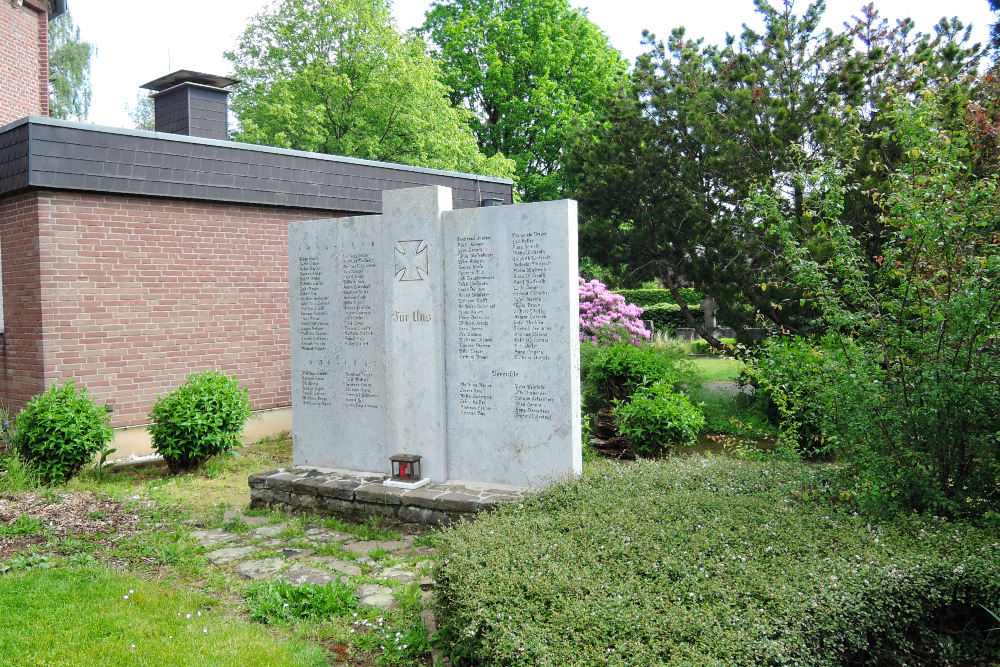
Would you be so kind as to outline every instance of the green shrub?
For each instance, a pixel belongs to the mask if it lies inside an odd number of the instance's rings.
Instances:
[[[55,384],[47,391],[32,398],[17,416],[13,442],[14,450],[33,467],[44,481],[58,483],[69,479],[97,453],[103,450],[114,435],[106,408],[95,404],[84,387],[77,389],[71,381],[61,385]]]
[[[658,381],[650,386],[641,388],[632,396],[631,401],[617,401],[613,413],[618,430],[637,454],[646,456],[658,454],[675,448],[694,444],[706,421],[701,409],[692,403],[682,394],[674,393],[670,385]]]
[[[652,305],[644,308],[642,319],[652,320],[656,332],[672,331],[678,328],[686,328],[691,326],[677,304],[672,302]],[[689,305],[689,309],[696,320],[701,321],[704,316],[700,306]]]
[[[635,346],[624,344],[586,348],[581,343],[581,350],[588,350],[582,356],[586,361],[586,371],[582,378],[584,408],[591,414],[611,407],[614,400],[628,400],[639,387],[647,386],[659,381],[675,389],[687,390],[697,383],[696,372],[690,364],[676,357],[668,349],[652,345]]]
[[[988,631],[997,624],[979,605],[996,610],[1000,601],[1000,546],[995,533],[966,523],[913,515],[879,523],[855,512],[853,505],[829,497],[827,468],[799,463],[761,463],[717,457],[678,457],[623,465],[606,463],[582,478],[554,485],[527,499],[439,534],[434,579],[440,643],[456,665],[734,665],[991,664],[1000,659],[1000,632]]]
[[[173,392],[157,399],[150,414],[152,442],[153,449],[163,457],[172,473],[176,474],[195,469],[210,457],[241,446],[239,439],[244,425],[252,412],[246,389],[239,386],[236,380],[216,372],[203,372],[189,377],[186,383]]]
[[[629,302],[644,308],[664,303],[677,305],[669,290],[656,288],[652,289],[644,288],[642,289],[619,289],[614,291],[621,295]],[[699,306],[704,296],[694,288],[680,288],[679,291],[684,302],[690,306]]]
[[[784,191],[762,193],[747,204],[755,220],[772,232],[790,269],[785,282],[815,314],[814,322],[791,343],[774,343],[751,369],[760,385],[768,388],[790,427],[812,425],[848,470],[847,483],[868,508],[889,512],[919,510],[955,516],[981,516],[1000,513],[1000,346],[998,308],[1000,177],[994,172],[979,172],[964,123],[954,123],[950,97],[931,87],[888,110],[883,140],[897,145],[904,158],[893,165],[879,196],[879,218],[859,221],[843,213],[848,188],[843,176],[859,166],[831,160],[791,177],[806,197],[801,210],[790,214]],[[863,229],[878,229],[875,237],[858,233]]]

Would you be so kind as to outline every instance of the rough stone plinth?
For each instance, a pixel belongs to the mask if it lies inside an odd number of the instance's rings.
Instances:
[[[385,487],[380,483],[388,476],[299,466],[292,466],[251,475],[248,480],[251,494],[251,508],[278,507],[288,511],[307,511],[311,513],[346,515],[356,517],[379,515],[405,522],[444,525],[463,519],[471,519],[479,512],[493,509],[501,504],[520,501],[523,491],[512,487],[498,488],[477,488],[454,484],[431,484],[413,490]],[[281,527],[267,526],[268,533],[279,534]],[[335,489],[338,495],[324,495]],[[370,549],[378,548],[379,544],[372,542]]]

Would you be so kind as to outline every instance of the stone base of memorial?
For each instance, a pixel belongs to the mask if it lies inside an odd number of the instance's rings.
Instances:
[[[520,501],[523,492],[512,488],[476,488],[455,484],[430,484],[411,490],[385,486],[386,475],[307,467],[292,466],[251,475],[248,479],[252,508],[274,507],[293,512],[301,511],[361,518],[377,515],[407,523],[420,523],[436,525],[448,524],[464,518],[471,519],[479,512],[492,509],[501,504]]]

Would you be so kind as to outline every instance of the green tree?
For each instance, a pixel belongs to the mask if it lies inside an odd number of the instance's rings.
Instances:
[[[231,103],[240,125],[236,138],[247,142],[444,169],[508,176],[512,173],[512,164],[500,154],[489,158],[481,154],[466,121],[468,113],[451,105],[436,63],[426,54],[424,44],[417,37],[400,35],[392,23],[389,0],[286,0],[253,18],[234,50],[226,53],[242,83],[236,87]]]
[[[761,32],[745,29],[738,42],[731,37],[722,48],[687,39],[683,29],[675,30],[665,44],[647,34],[650,51],[637,60],[629,88],[617,100],[605,104],[597,122],[570,150],[572,193],[581,200],[585,220],[580,249],[600,262],[623,263],[636,281],[654,278],[671,290],[688,323],[713,344],[720,345],[689,310],[678,290],[683,278],[717,301],[723,321],[740,329],[751,325],[760,315],[776,326],[795,328],[796,300],[774,287],[785,270],[782,258],[747,217],[743,202],[758,182],[784,183],[788,190],[788,205],[801,216],[802,191],[784,177],[804,154],[811,160],[823,152],[840,129],[837,112],[841,79],[831,64],[846,50],[846,40],[820,28],[823,1],[809,5],[801,17],[792,12],[790,3],[778,8],[759,0],[756,4],[765,24]]]
[[[132,121],[135,128],[140,130],[155,131],[155,100],[146,93],[140,92],[137,94],[135,106],[126,104],[126,111]]]
[[[707,46],[676,30],[664,44],[649,37],[650,51],[638,60],[628,88],[619,97],[604,104],[593,126],[571,145],[567,162],[571,191],[582,203],[581,252],[597,262],[624,266],[634,282],[654,278],[674,291],[683,278],[717,301],[721,320],[739,330],[762,320],[774,328],[798,331],[815,323],[817,314],[785,280],[789,269],[785,258],[746,210],[745,200],[762,185],[782,188],[787,215],[806,233],[815,225],[803,203],[807,192],[791,174],[828,159],[840,160],[849,173],[842,212],[874,257],[886,240],[877,201],[890,167],[901,153],[894,136],[878,131],[892,102],[927,86],[940,86],[955,123],[962,124],[967,77],[975,68],[977,49],[966,45],[967,33],[959,22],[942,20],[931,35],[916,33],[908,20],[889,27],[869,5],[842,35],[821,28],[823,0],[808,5],[800,17],[789,2],[775,5],[756,0],[764,28],[748,29],[722,46]],[[867,131],[847,132],[844,119],[853,106]],[[692,326],[713,343],[677,293],[674,298]],[[814,234],[815,252],[833,252],[826,238]]]
[[[52,118],[85,120],[89,111],[92,92],[90,78],[91,59],[97,49],[94,45],[81,39],[80,30],[74,25],[70,12],[66,11],[51,22],[49,36],[49,111]]]
[[[584,10],[572,9],[567,0],[440,0],[428,12],[423,31],[435,45],[444,70],[446,84],[452,89],[452,100],[473,113],[471,124],[482,150],[488,155],[503,154],[514,159],[519,187],[526,201],[558,198],[564,193],[563,152],[573,125],[586,125],[603,98],[619,86],[627,66],[599,28],[588,19]]]
[[[843,220],[845,170],[833,160],[795,175],[808,195],[804,205],[815,222],[808,237],[788,214],[782,193],[771,190],[757,195],[750,206],[761,227],[775,234],[792,270],[790,280],[819,313],[823,326],[816,335],[773,342],[755,365],[754,374],[777,398],[790,424],[812,421],[849,468],[861,499],[881,508],[913,508],[958,515],[1000,511],[1000,430],[996,417],[1000,412],[1000,188],[995,172],[979,177],[973,168],[975,149],[965,128],[955,125],[946,89],[928,90],[913,99],[903,99],[889,111],[886,132],[902,148],[902,159],[890,175],[880,214],[888,236],[881,255],[871,258],[852,227]],[[822,236],[834,252],[816,255],[813,235]]]

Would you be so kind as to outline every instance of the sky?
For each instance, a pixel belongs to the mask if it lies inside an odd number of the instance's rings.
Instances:
[[[171,0],[167,2],[136,2],[132,0],[68,0],[69,9],[83,39],[97,45],[96,57],[92,60],[92,103],[88,122],[115,127],[132,127],[126,106],[135,106],[140,85],[180,68],[215,74],[231,74],[232,68],[222,53],[233,48],[250,19],[274,0]],[[590,19],[604,31],[612,44],[631,62],[642,50],[641,33],[646,28],[665,38],[675,26],[684,26],[691,37],[704,37],[708,43],[722,43],[727,32],[738,34],[744,24],[754,27],[759,25],[751,0],[570,0],[572,5],[588,9]],[[943,14],[957,17],[966,25],[972,24],[974,41],[985,42],[994,16],[989,10],[988,0],[951,0],[945,4],[931,0],[879,0],[874,3],[883,17],[894,19],[910,16],[920,31],[929,32]],[[421,25],[431,0],[395,0],[394,13],[400,29]],[[827,0],[826,25],[837,29],[859,11],[865,0]],[[796,7],[805,8],[804,0],[796,0]]]

